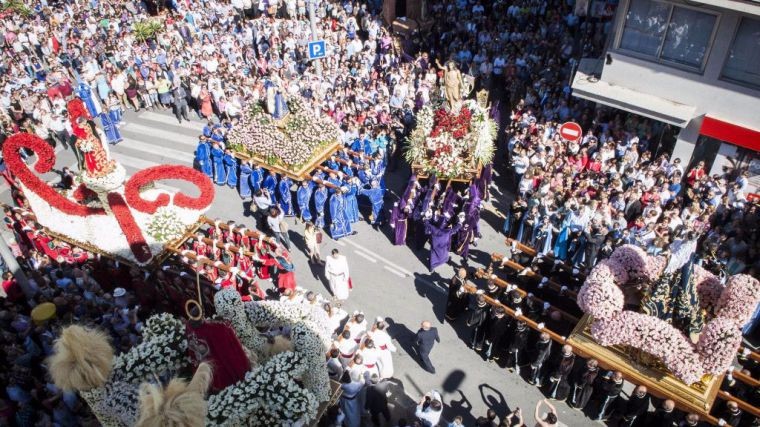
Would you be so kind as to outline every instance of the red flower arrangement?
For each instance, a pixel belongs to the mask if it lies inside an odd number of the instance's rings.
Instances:
[[[32,150],[37,156],[38,160],[34,166],[36,172],[41,174],[49,172],[55,164],[55,154],[53,148],[38,136],[27,133],[18,133],[7,138],[3,145],[3,157],[11,173],[17,177],[24,186],[55,208],[66,214],[77,216],[100,215],[106,214],[102,208],[92,208],[74,203],[57,192],[43,181],[29,169],[19,154],[19,150],[24,149]]]
[[[109,205],[116,219],[125,235],[130,248],[136,259],[140,262],[147,262],[152,256],[151,250],[145,240],[142,232],[137,224],[124,199],[119,193],[110,192],[107,197]]]
[[[200,190],[199,196],[195,198],[180,192],[174,196],[174,203],[177,207],[199,210],[206,208],[213,202],[215,191],[214,186],[209,178],[204,174],[188,167],[176,165],[163,165],[142,170],[135,174],[125,184],[125,194],[127,202],[131,207],[145,213],[152,214],[160,207],[167,206],[170,202],[170,196],[161,193],[153,202],[141,198],[140,189],[150,183],[161,180],[170,179],[189,181]]]
[[[76,201],[81,202],[97,197],[97,193],[96,193],[88,188],[83,184],[81,184],[73,191],[72,196]]]
[[[437,110],[434,115],[434,127],[429,136],[434,138],[444,133],[449,133],[456,139],[461,139],[469,134],[472,117],[472,112],[467,108],[463,107],[460,110],[459,114],[455,116],[444,109]]]

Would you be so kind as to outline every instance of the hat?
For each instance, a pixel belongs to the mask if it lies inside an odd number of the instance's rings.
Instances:
[[[117,298],[120,297],[124,296],[126,294],[126,290],[124,288],[118,287],[119,288],[115,288],[113,292],[113,296]]]

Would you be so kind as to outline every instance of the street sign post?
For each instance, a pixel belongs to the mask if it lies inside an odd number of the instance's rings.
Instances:
[[[581,126],[577,123],[573,122],[565,122],[560,126],[558,131],[561,137],[566,140],[573,142],[576,142],[580,140],[582,136],[582,130]]]
[[[326,57],[325,40],[320,40],[318,41],[313,41],[308,43],[308,56],[309,60],[320,59]]]

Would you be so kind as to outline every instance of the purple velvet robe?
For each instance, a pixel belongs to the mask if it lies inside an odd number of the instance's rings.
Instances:
[[[439,266],[447,263],[450,257],[451,242],[452,236],[461,229],[462,225],[458,223],[450,227],[445,221],[440,225],[435,225],[429,221],[425,223],[426,233],[431,236],[431,242],[430,265],[429,270],[432,271]]]

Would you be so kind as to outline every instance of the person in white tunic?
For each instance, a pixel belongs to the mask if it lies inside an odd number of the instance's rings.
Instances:
[[[382,368],[382,364],[380,358],[380,351],[376,348],[375,344],[371,338],[366,338],[361,348],[358,353],[363,357],[363,367],[371,374],[380,374]]]
[[[340,254],[338,249],[334,249],[329,257],[326,258],[325,270],[329,283],[330,289],[334,297],[339,300],[344,300],[348,299],[349,293],[349,269],[346,257]]]
[[[379,352],[380,370],[380,377],[384,379],[392,378],[394,374],[394,369],[392,357],[392,353],[398,350],[392,342],[391,338],[387,332],[387,323],[380,317],[378,317],[376,322],[372,329],[368,334],[372,339]]]
[[[340,331],[338,330],[343,322],[348,316],[347,312],[338,307],[333,307],[333,305],[329,303],[325,303],[323,307],[327,314],[328,320],[328,324],[333,334],[335,338]]]
[[[346,324],[344,328],[345,331],[349,331],[350,336],[358,345],[362,343],[361,342],[367,331],[367,323],[363,312],[355,311],[352,316],[352,317]]]

